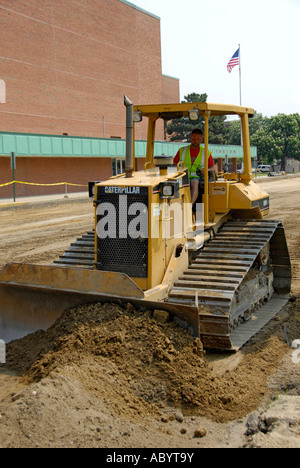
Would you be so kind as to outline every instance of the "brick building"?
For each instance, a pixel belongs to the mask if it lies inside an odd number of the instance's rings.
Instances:
[[[0,105],[0,132],[36,133],[59,135],[63,134],[103,138],[125,138],[123,95],[127,94],[133,102],[143,104],[179,101],[179,80],[162,75],[160,21],[158,17],[141,9],[124,0],[87,0],[80,2],[76,0],[0,0],[0,79],[6,88],[6,103]],[[137,140],[146,138],[145,125],[138,128]],[[156,138],[163,139],[163,130],[161,126]]]
[[[11,180],[11,174],[9,152],[15,152],[18,161],[15,179],[21,181],[47,183],[66,181],[72,183],[83,183],[96,177],[100,180],[112,175],[114,163],[110,154],[100,160],[84,155],[75,158],[49,154],[35,154],[23,159],[9,134],[19,134],[63,135],[104,139],[124,139],[126,134],[123,98],[124,93],[136,104],[180,102],[179,80],[162,74],[161,51],[160,18],[124,0],[25,0],[0,0],[0,133],[8,135],[9,149],[0,156],[0,198],[9,196],[12,188],[1,185]],[[23,185],[17,188],[19,195],[35,195],[46,189]],[[147,136],[147,121],[137,127],[136,140],[144,140]],[[159,141],[164,139],[163,124],[161,123],[156,136]],[[47,193],[55,193],[62,188],[47,188]]]

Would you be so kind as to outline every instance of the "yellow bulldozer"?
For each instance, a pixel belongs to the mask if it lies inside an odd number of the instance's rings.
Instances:
[[[195,336],[200,337],[205,348],[234,351],[239,349],[282,309],[289,299],[291,284],[291,264],[282,222],[266,220],[269,210],[269,196],[253,180],[248,119],[255,113],[253,109],[239,106],[204,103],[188,103],[160,105],[133,105],[125,95],[126,117],[126,173],[92,185],[95,213],[95,227],[83,237],[76,240],[62,256],[50,266],[10,263],[0,273],[0,338],[8,342],[39,329],[46,329],[67,309],[83,304],[107,301],[129,302],[142,309],[167,311],[171,319],[192,330]],[[173,157],[155,153],[155,128],[160,119],[164,121],[182,117],[204,122],[204,187],[202,197],[195,209],[191,204],[191,193],[188,169],[180,162],[174,167]],[[243,149],[243,173],[225,173],[218,177],[214,174],[210,177],[208,165],[209,147],[208,137],[210,117],[225,115],[238,116],[241,122]],[[135,172],[135,127],[142,119],[148,119],[148,134],[144,170]]]

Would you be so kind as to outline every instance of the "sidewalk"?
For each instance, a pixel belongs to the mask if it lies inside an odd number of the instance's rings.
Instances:
[[[0,208],[11,208],[21,206],[28,204],[37,204],[58,202],[77,201],[90,201],[87,190],[83,192],[69,193],[67,195],[64,193],[60,194],[48,195],[35,196],[25,197],[16,197],[16,202],[14,202],[12,197],[10,198],[6,198],[0,199]]]
[[[289,179],[298,178],[300,177],[300,174],[298,173],[294,174],[289,174],[285,175],[273,176],[271,177],[267,175],[265,176],[261,176],[254,178],[254,181],[257,183],[261,183],[277,181]]]

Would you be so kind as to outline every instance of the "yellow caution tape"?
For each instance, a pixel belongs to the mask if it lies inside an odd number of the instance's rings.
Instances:
[[[15,182],[10,182],[8,183],[0,184],[0,187],[8,186],[14,183]]]
[[[14,184],[14,183],[18,184],[22,184],[36,186],[58,186],[65,185],[83,187],[88,187],[88,185],[75,184],[64,182],[51,184],[47,184],[31,183],[20,181],[11,181],[11,182],[0,184],[0,187],[8,186]]]

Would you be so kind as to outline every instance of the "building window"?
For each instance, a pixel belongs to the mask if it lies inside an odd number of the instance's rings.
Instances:
[[[125,163],[125,159],[117,158],[119,159],[112,159],[112,175],[114,176],[125,173],[125,167],[126,167]]]
[[[0,103],[6,103],[6,85],[4,80],[0,79]]]

